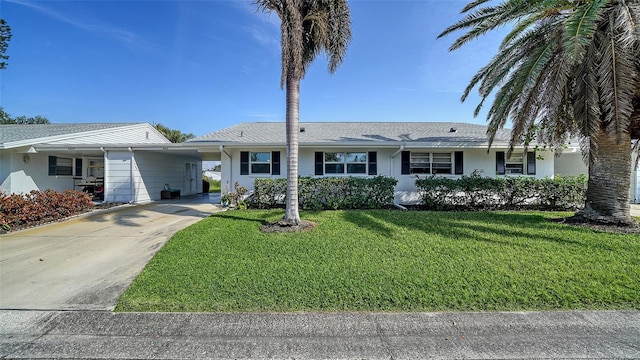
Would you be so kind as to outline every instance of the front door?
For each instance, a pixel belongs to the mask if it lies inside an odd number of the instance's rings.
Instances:
[[[196,185],[197,175],[196,177],[197,172],[197,168],[196,164],[192,163],[185,163],[185,191],[190,194],[195,194],[197,191]]]

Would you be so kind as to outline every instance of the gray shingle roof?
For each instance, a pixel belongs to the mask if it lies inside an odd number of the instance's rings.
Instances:
[[[73,124],[36,124],[32,125],[26,124],[14,124],[0,125],[0,144],[29,140],[30,139],[38,139],[56,136],[93,131],[133,125],[136,123],[75,123]]]
[[[461,142],[478,145],[487,143],[487,126],[474,124],[446,122],[300,122],[299,145],[312,144],[353,144],[357,143],[402,144],[456,142]],[[256,123],[243,123],[198,137],[189,141],[196,142],[210,142],[224,144],[284,144],[286,140],[285,122],[258,122]],[[507,143],[510,139],[510,130],[499,130],[495,140],[496,144]]]

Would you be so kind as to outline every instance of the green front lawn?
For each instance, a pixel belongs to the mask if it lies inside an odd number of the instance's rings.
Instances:
[[[604,233],[550,222],[548,218],[567,216],[567,213],[515,212],[479,212],[469,213],[378,211],[341,211],[303,212],[303,218],[319,224],[312,232],[289,234],[264,234],[259,231],[262,223],[282,218],[282,211],[230,211],[216,214],[179,232],[161,249],[120,300],[116,311],[207,311],[226,312],[253,311],[414,311],[481,310],[602,309],[640,309],[640,236]]]

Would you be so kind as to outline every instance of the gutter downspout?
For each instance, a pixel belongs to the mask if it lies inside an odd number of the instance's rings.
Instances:
[[[404,150],[405,146],[403,145],[401,145],[397,151],[391,156],[391,158],[395,158],[398,154]]]
[[[107,200],[109,192],[107,191],[109,182],[108,180],[109,178],[108,157],[108,152],[104,147],[100,147],[101,152],[102,150],[103,156],[104,167],[103,174],[103,202],[108,202]]]
[[[224,191],[225,189],[227,194],[230,190],[229,187],[229,182],[232,182],[233,173],[232,168],[232,164],[233,164],[232,160],[232,156],[228,153],[227,153],[223,145],[220,145],[219,147],[220,151],[227,155],[229,158],[230,159],[229,164],[229,171],[230,175]]]

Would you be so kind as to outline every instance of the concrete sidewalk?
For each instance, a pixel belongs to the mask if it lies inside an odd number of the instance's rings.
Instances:
[[[0,358],[51,358],[172,359],[381,359],[462,358],[468,359],[545,358],[640,358],[640,311],[490,312],[486,313],[407,313],[396,314],[374,313],[199,314],[185,313],[113,313],[106,311],[60,312],[20,311],[0,311]]]
[[[7,234],[0,236],[0,309],[53,310],[112,310],[123,292],[165,242],[177,231],[219,210],[206,193],[177,200],[164,201],[138,206],[124,206],[116,209],[91,214],[62,222]]]

